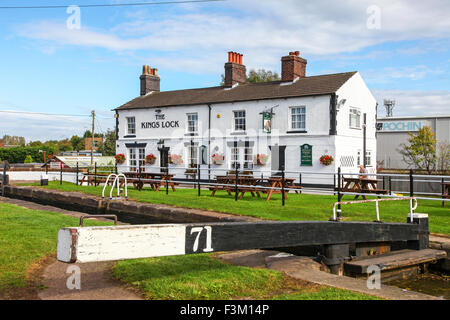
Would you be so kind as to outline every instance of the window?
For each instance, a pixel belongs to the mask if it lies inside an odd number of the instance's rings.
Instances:
[[[129,162],[130,170],[132,171],[136,171],[137,164],[136,159],[136,150],[134,148],[130,148],[129,151]]]
[[[198,130],[198,114],[196,113],[190,113],[192,114],[187,114],[187,131],[191,133],[196,133]]]
[[[372,165],[372,152],[370,150],[366,150],[365,166],[367,167],[371,167]]]
[[[253,149],[251,148],[244,148],[244,169],[252,169],[253,167]]]
[[[231,148],[231,168],[234,169],[238,169],[240,168],[239,157],[239,148]]]
[[[198,147],[196,146],[188,146],[187,149],[187,160],[188,158],[187,164],[192,168],[197,166],[198,162]]]
[[[290,110],[290,114],[291,120],[290,124],[291,126],[291,130],[305,130],[306,128],[306,108],[304,107],[291,107]]]
[[[233,111],[234,115],[234,131],[245,131],[246,129],[246,122],[245,118],[246,116],[246,112],[244,111]]]
[[[234,169],[252,169],[253,167],[253,148],[245,147],[235,147],[231,148],[231,168]]]
[[[354,108],[350,108],[349,119],[349,124],[350,128],[354,128],[359,129],[361,128],[361,111],[358,109]]]
[[[372,165],[372,151],[370,150],[366,150],[365,164],[363,165],[366,167],[371,167]],[[357,166],[361,165],[362,163],[362,159],[361,154],[362,156],[362,152],[363,151],[359,150],[357,152]]]
[[[136,117],[127,117],[127,134],[134,134],[136,133],[135,118]]]
[[[145,165],[145,149],[143,148],[139,148],[138,151],[139,156],[138,160],[138,164],[140,167],[144,167]]]
[[[133,148],[129,148],[129,163],[130,171],[136,171],[140,168],[144,167],[145,163],[145,148],[141,148],[137,149]]]

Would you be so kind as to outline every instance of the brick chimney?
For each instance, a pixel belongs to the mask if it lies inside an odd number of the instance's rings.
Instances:
[[[157,73],[157,69],[155,68],[150,68],[150,66],[144,64],[142,74],[140,77],[140,95],[142,96],[147,94],[150,92],[155,91],[159,92],[160,90],[160,79]]]
[[[293,81],[296,77],[304,78],[306,74],[306,68],[307,60],[300,57],[299,54],[300,51],[290,52],[288,56],[281,57],[282,69],[282,81]]]
[[[230,51],[228,54],[228,61],[225,65],[225,79],[224,83],[225,87],[232,87],[235,83],[244,84],[246,81],[246,67],[242,63],[243,55],[235,52]]]

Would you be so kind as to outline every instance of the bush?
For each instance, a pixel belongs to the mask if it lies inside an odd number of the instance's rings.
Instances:
[[[10,163],[24,163],[28,155],[37,162],[44,163],[44,157],[43,153],[39,153],[39,149],[40,150],[46,151],[47,156],[51,154],[56,154],[56,147],[52,146],[47,146],[41,145],[43,146],[31,147],[20,147],[4,148],[0,148],[0,159],[6,160]]]
[[[31,155],[27,155],[24,161],[24,163],[27,163],[25,164],[29,163],[33,163],[33,157],[32,159]]]

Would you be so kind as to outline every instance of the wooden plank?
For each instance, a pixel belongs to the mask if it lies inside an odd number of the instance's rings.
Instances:
[[[418,241],[420,236],[424,232],[423,226],[418,224],[396,223],[311,221],[286,221],[280,222],[269,221],[265,222],[242,222],[197,224],[147,225],[95,227],[63,228],[58,233],[58,260],[66,262],[83,262],[116,260],[218,251],[231,251],[235,250],[286,247],[294,247],[302,245],[343,244],[349,243],[368,242],[403,241],[409,240]]]
[[[347,262],[345,264],[345,270],[352,273],[362,274],[366,274],[369,266],[374,265],[379,266],[381,271],[403,268],[424,263],[434,262],[438,260],[446,258],[447,254],[445,251],[441,250],[427,249],[421,250],[405,250],[395,251],[385,254],[376,256],[366,257],[364,259]]]

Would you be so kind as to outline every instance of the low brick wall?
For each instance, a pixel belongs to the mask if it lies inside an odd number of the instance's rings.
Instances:
[[[194,209],[180,208],[164,205],[132,201],[103,199],[99,197],[78,192],[65,192],[37,187],[8,185],[4,187],[4,196],[19,199],[30,201],[46,205],[50,205],[68,210],[84,212],[90,214],[115,214],[120,221],[133,224],[172,223],[220,222],[229,222],[260,221],[256,218],[248,217]]]

